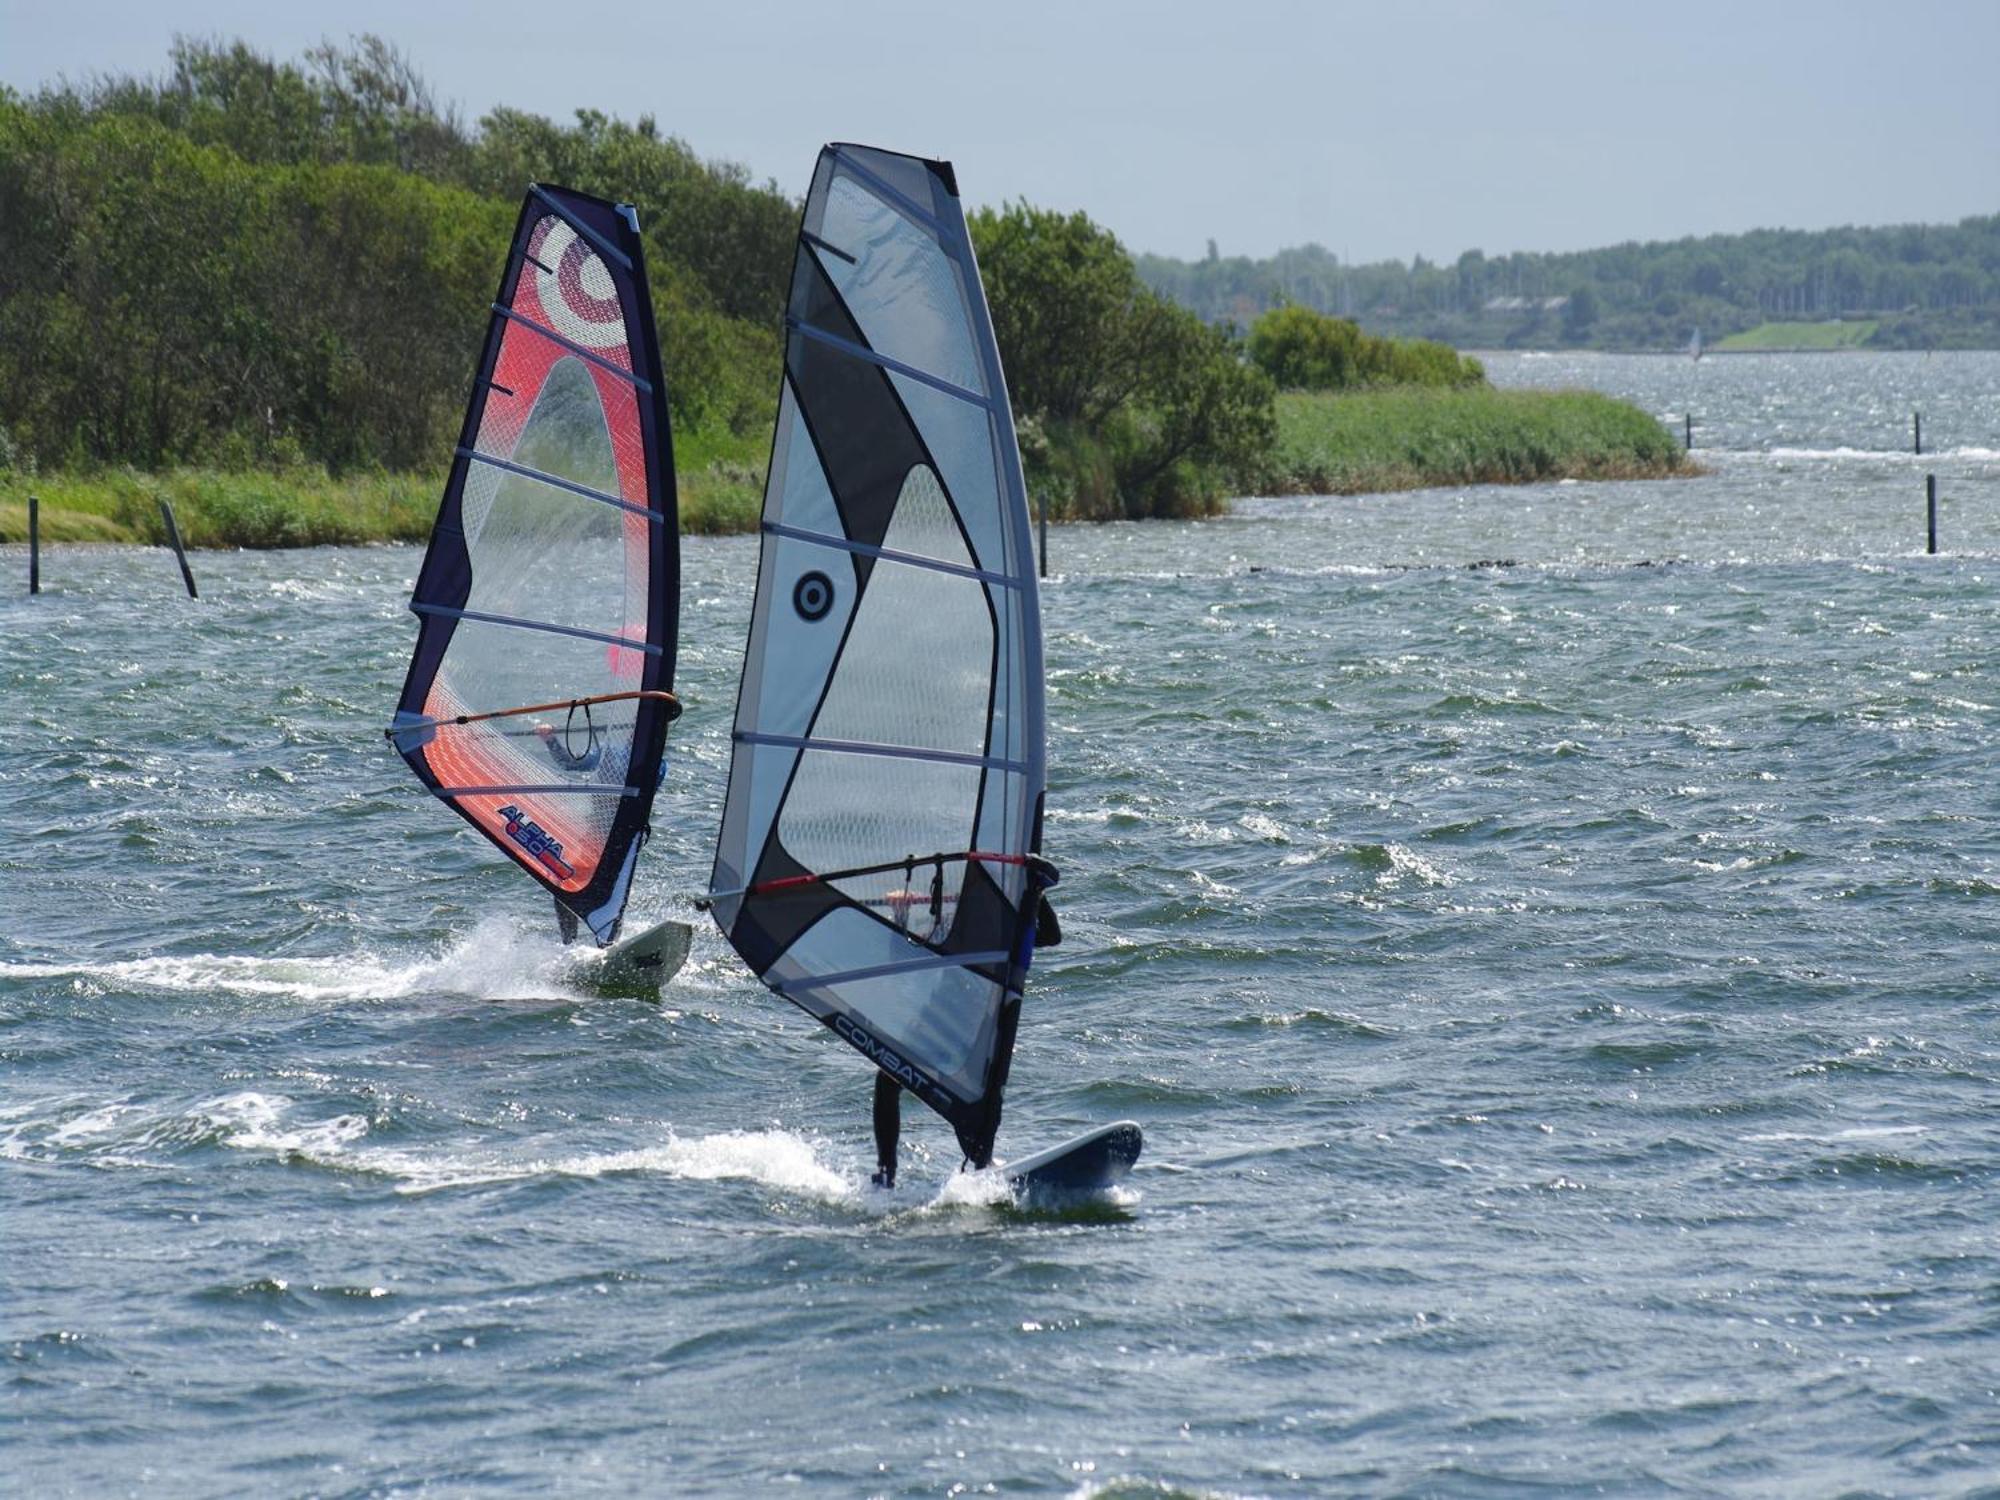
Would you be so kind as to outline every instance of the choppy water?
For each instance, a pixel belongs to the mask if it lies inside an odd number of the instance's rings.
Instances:
[[[1069,940],[1036,968],[1001,1146],[1018,1154],[1117,1115],[1142,1120],[1150,1149],[1125,1200],[1061,1216],[1020,1215],[959,1179],[945,1130],[908,1111],[906,1186],[889,1200],[865,1189],[867,1081],[855,1057],[751,982],[709,929],[664,1007],[572,995],[539,898],[415,786],[378,738],[409,644],[409,548],[197,556],[198,604],[159,551],[59,548],[44,560],[50,594],[0,601],[0,1227],[7,1475],[18,1494],[745,1492],[1086,1494],[1977,1493],[2000,1471],[2000,861],[1993,740],[2000,725],[2000,358],[1944,355],[1702,361],[1712,475],[1692,481],[1249,503],[1223,522],[1056,530],[1050,586],[1052,826]],[[753,554],[742,539],[689,542],[683,721],[637,915],[690,914],[715,816]],[[1497,379],[1599,383],[1677,417],[1685,361],[1497,359]],[[1896,456],[1893,418],[1923,379],[1940,458]],[[1922,472],[1946,491],[1943,557],[1922,557]]]

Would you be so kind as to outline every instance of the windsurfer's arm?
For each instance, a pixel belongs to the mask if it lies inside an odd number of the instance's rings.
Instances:
[[[573,771],[588,771],[595,768],[602,754],[602,747],[593,741],[591,748],[582,755],[573,755],[562,742],[551,725],[537,721],[534,731],[558,769]]]

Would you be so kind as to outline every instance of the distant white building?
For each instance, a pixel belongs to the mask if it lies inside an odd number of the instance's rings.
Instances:
[[[1512,295],[1489,298],[1484,305],[1484,310],[1490,312],[1560,311],[1569,304],[1570,298],[1566,295],[1542,297],[1531,297]]]

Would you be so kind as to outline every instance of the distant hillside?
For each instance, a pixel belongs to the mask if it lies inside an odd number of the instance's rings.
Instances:
[[[1348,266],[1319,244],[1287,250],[1262,260],[1211,254],[1195,263],[1145,254],[1136,259],[1145,282],[1214,321],[1246,325],[1261,312],[1286,301],[1353,318],[1372,332],[1437,339],[1461,347],[1590,347],[1612,349],[1678,349],[1699,329],[1707,344],[1770,322],[1873,321],[1869,347],[2000,347],[2000,213],[1950,225],[1758,231],[1556,254],[1519,253],[1489,258],[1475,248],[1449,264],[1389,261]]]

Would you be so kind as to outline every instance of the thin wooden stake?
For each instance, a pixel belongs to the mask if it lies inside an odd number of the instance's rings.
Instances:
[[[170,543],[176,555],[189,598],[198,598],[196,584],[187,559],[184,546],[171,503],[164,496],[159,498],[159,505]]]
[[[1037,496],[1040,539],[1039,577],[1047,578],[1048,530],[1046,495],[1045,491]]]
[[[40,593],[39,525],[39,498],[31,494],[28,498],[28,521],[30,552],[29,591],[32,596]]]
[[[1687,413],[1684,418],[1685,422],[1685,447],[1688,451],[1692,451],[1692,413]]]
[[[1920,411],[1913,413],[1914,453],[1918,455],[1922,455],[1922,436],[1921,415]]]
[[[1928,555],[1937,555],[1937,502],[1936,477],[1934,473],[1927,476]]]

